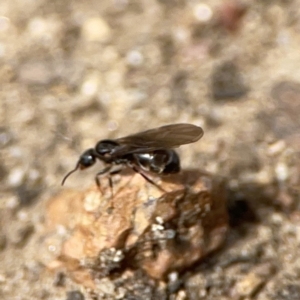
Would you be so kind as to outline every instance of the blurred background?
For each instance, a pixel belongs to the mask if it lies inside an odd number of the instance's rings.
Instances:
[[[27,251],[25,247],[35,233],[43,217],[43,208],[49,197],[62,190],[60,183],[64,175],[74,167],[79,155],[86,149],[94,146],[98,140],[118,137],[170,123],[187,122],[203,127],[205,134],[200,142],[179,149],[184,168],[194,167],[226,177],[234,199],[251,204],[257,215],[269,215],[272,220],[263,226],[270,228],[275,213],[278,227],[289,224],[298,231],[299,186],[300,114],[300,0],[277,1],[165,0],[104,0],[98,1],[60,0],[1,0],[0,5],[0,197],[0,259],[4,263],[0,270],[0,289],[7,300],[19,292],[10,283],[18,278],[19,267],[32,258],[34,245]],[[66,186],[82,189],[92,184],[96,168],[90,171],[75,174],[66,181]],[[300,235],[295,233],[289,254],[296,253]],[[268,245],[275,239],[271,228]],[[38,299],[33,296],[14,299]],[[288,223],[292,219],[297,225]],[[283,262],[287,258],[277,258]]]

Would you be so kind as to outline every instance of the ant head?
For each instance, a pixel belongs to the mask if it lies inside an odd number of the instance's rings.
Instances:
[[[112,140],[103,140],[99,142],[98,142],[95,147],[95,150],[98,155],[102,157],[109,157],[110,153],[111,155],[114,149],[115,150],[119,145],[119,144]]]
[[[96,160],[96,155],[95,157],[94,148],[93,150],[92,148],[87,150],[81,155],[77,164],[78,168],[81,170],[85,169],[95,164]]]
[[[62,181],[62,185],[63,185],[67,178],[78,169],[82,170],[87,168],[95,164],[96,160],[96,155],[95,157],[94,149],[91,148],[91,149],[86,150],[80,157],[76,165],[75,169],[74,169],[68,173],[66,175],[63,179]]]

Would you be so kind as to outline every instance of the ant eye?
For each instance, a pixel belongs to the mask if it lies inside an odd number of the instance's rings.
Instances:
[[[106,154],[110,154],[118,145],[119,144],[111,140],[104,140],[99,142],[98,142],[95,148],[96,152],[102,156],[104,156]]]
[[[94,150],[92,149],[88,149],[90,150],[85,151],[80,157],[79,161],[80,169],[83,169],[91,166],[95,163],[96,159],[94,155]]]

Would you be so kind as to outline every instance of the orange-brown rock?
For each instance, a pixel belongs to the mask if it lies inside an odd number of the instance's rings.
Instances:
[[[61,259],[70,273],[74,272],[74,261],[78,261],[78,268],[89,271],[93,269],[93,274],[99,277],[106,275],[111,271],[117,269],[121,271],[130,268],[141,268],[154,278],[161,279],[171,271],[185,269],[220,247],[226,236],[228,225],[224,181],[219,178],[193,170],[187,170],[178,175],[169,176],[157,182],[166,192],[160,190],[147,182],[138,174],[129,174],[115,177],[113,198],[108,186],[104,186],[102,194],[95,186],[83,192],[65,191],[51,200],[48,207],[47,221],[50,229],[61,224],[70,230],[70,238],[63,243],[61,253]]]

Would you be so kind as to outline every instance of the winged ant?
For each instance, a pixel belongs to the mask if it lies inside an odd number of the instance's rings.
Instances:
[[[112,175],[119,173],[126,167],[130,168],[141,175],[149,182],[162,190],[164,190],[145,174],[145,172],[156,174],[171,174],[180,172],[180,160],[178,154],[172,149],[182,145],[196,142],[202,137],[204,133],[202,128],[195,125],[182,123],[180,124],[172,124],[130,135],[125,137],[112,140],[108,139],[99,141],[94,148],[91,148],[83,152],[73,170],[66,174],[62,181],[62,186],[70,175],[79,169],[83,170],[95,164],[97,159],[103,162],[107,166],[96,174],[95,179],[97,185],[100,189],[100,181],[99,177],[103,175],[108,175],[109,183],[111,190],[113,186],[112,179]]]

